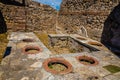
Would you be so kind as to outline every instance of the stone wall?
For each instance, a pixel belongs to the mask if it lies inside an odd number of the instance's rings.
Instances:
[[[100,41],[102,32],[103,31],[104,23],[112,9],[118,4],[118,1],[116,0],[64,0],[61,6],[60,14],[59,19],[59,26],[62,27],[63,27],[64,32],[71,33],[75,33],[79,34],[83,36],[87,36],[93,39]],[[86,32],[86,30],[88,35],[85,35]]]
[[[69,34],[73,33],[88,37],[100,41],[104,25],[104,22],[107,18],[112,9],[118,4],[118,0],[63,0],[62,4],[61,5],[61,10],[57,13],[58,12],[49,6],[37,3],[30,0],[26,0],[25,3],[25,5],[21,6],[16,5],[4,4],[0,5],[1,11],[3,15],[6,22],[8,31],[33,31],[51,33],[69,33]],[[22,4],[21,0],[20,1],[16,0],[17,1]]]
[[[6,8],[2,9],[2,12],[4,16],[4,18],[6,22],[8,31],[10,30],[15,31],[24,31],[25,29],[26,19],[25,21],[26,18],[25,13],[25,9],[24,11],[23,7],[16,6],[12,7],[10,6],[12,5],[5,5],[4,7]]]
[[[30,1],[32,0],[27,0],[25,5],[19,5],[10,3],[8,4],[7,2],[7,4],[3,2],[1,3],[0,4],[3,4],[0,6],[1,10],[1,11],[6,22],[7,26],[7,30],[10,31],[33,31],[46,32],[51,33],[55,32],[56,12],[54,9],[49,6],[40,4],[36,2]],[[21,4],[23,2],[19,1],[17,2]]]
[[[34,2],[30,3],[29,7],[26,8],[26,12],[27,10],[26,15],[27,19],[26,20],[27,24],[26,22],[27,29],[25,30],[30,31],[36,31],[43,32],[54,33],[55,31],[56,17],[56,11],[50,7],[46,5],[38,4],[38,6],[36,6],[36,3],[32,4]]]
[[[52,53],[56,54],[60,54],[63,53],[61,54],[66,53],[64,54],[69,53],[74,53],[87,52],[91,52],[100,51],[98,49],[89,45],[87,45],[81,42],[76,38],[78,37],[73,37],[73,35],[69,36],[70,35],[55,34],[57,35],[49,34],[49,42],[51,49]],[[79,37],[80,39],[80,36]]]

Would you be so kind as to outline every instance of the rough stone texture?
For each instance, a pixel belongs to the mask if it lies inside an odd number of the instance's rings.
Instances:
[[[87,52],[95,51],[99,51],[99,50],[92,47],[89,47],[88,45],[87,49],[84,45],[84,44],[78,42],[80,41],[75,41],[77,40],[70,37],[68,36],[70,35],[66,36],[68,35],[65,36],[61,34],[62,35],[53,37],[53,35],[49,35],[49,42],[52,49],[52,51],[50,52],[57,54],[65,53],[63,54],[68,53],[76,53],[80,52],[78,53],[86,51]]]
[[[6,22],[8,31],[35,31],[46,32],[53,33],[55,32],[56,16],[56,11],[52,8],[49,6],[37,3],[38,2],[34,2],[30,0],[27,0],[26,2],[26,6],[22,5],[14,4],[11,3],[7,4],[3,2],[5,4],[0,3],[1,4],[0,7],[2,9],[0,9]],[[22,0],[21,0],[17,2],[19,3],[20,4]]]
[[[2,0],[0,4],[0,9],[6,23],[8,31],[33,31],[49,33],[63,33],[72,34],[70,33],[77,34],[94,39],[100,42],[102,36],[102,40],[104,39],[105,40],[101,42],[107,42],[111,45],[118,48],[119,46],[120,48],[120,44],[115,45],[118,43],[120,39],[118,38],[120,29],[117,30],[113,29],[109,28],[109,26],[116,26],[116,22],[118,26],[119,24],[118,20],[119,22],[118,16],[119,18],[119,7],[115,7],[118,9],[113,10],[113,9],[119,2],[118,0],[63,0],[60,11],[58,12],[52,8],[50,6],[41,4],[30,0],[27,0],[23,3],[25,3],[25,5],[6,4],[7,3],[2,4],[4,0]],[[14,0],[16,1],[20,4],[22,3],[22,0]],[[106,30],[104,26],[108,26]],[[115,51],[119,53],[119,49]],[[101,36],[101,35],[103,31],[103,35]],[[111,12],[112,10],[114,11],[112,12]],[[110,16],[107,15],[111,14],[110,15]],[[108,18],[111,17],[113,18]]]
[[[37,3],[30,0],[25,0],[25,5],[27,6],[21,6],[4,4],[0,5],[4,18],[6,21],[8,30],[17,31],[35,31],[53,33],[73,33],[88,37],[88,36],[93,39],[100,41],[102,30],[103,30],[104,22],[107,17],[112,9],[117,5],[119,1],[117,0],[63,0],[63,1],[61,5],[61,9],[58,13],[54,9],[49,6]],[[17,1],[22,4],[22,0],[14,0]]]
[[[88,45],[88,41],[92,39],[89,39],[87,37],[87,41],[81,40],[76,39],[73,35],[68,35],[83,43],[100,50],[101,51],[93,52],[85,52],[73,54],[66,54],[54,55],[37,39],[36,38],[33,34],[19,33],[13,33],[13,35],[11,35],[10,41],[8,45],[12,50],[11,49],[11,54],[3,59],[2,63],[0,66],[0,80],[6,80],[4,79],[13,80],[57,80],[88,80],[95,77],[96,76],[98,76],[100,80],[119,80],[119,77],[120,73],[112,74],[103,68],[103,66],[110,65],[110,64],[120,66],[120,59],[110,52],[103,46],[101,47],[93,45]],[[6,22],[8,31],[35,31],[52,33],[56,31],[57,28],[61,33],[73,33],[78,34],[84,36],[88,36],[93,39],[100,40],[101,35],[102,31],[104,25],[103,24],[105,20],[114,6],[118,5],[118,0],[97,0],[99,1],[91,0],[64,0],[61,6],[61,11],[57,13],[54,9],[49,6],[37,3],[30,0],[27,0],[26,6],[24,5],[19,5],[4,4],[0,3],[0,10]],[[64,75],[54,75],[46,71],[42,66],[42,62],[49,57],[61,57],[65,59],[71,63],[73,67],[73,71],[71,73]],[[80,55],[86,55],[94,57],[99,61],[99,65],[95,67],[82,65],[75,59],[75,56],[79,56]],[[24,54],[21,50],[25,45],[37,45],[42,46],[43,50],[44,49],[42,53],[31,55]],[[119,47],[119,43],[118,45],[113,45],[119,41],[119,37],[115,36],[117,30],[119,33],[119,29],[114,29],[108,28],[107,32],[105,30],[105,33],[107,33],[112,32],[112,36],[108,34],[107,36],[104,36],[104,40],[106,39],[111,44],[116,47]],[[117,17],[119,17],[119,5],[115,11],[115,15],[114,16],[114,11],[112,12],[110,16],[113,16],[108,22],[112,23],[113,26],[120,23],[118,22],[120,20],[115,16],[117,13]],[[30,43],[25,43],[20,41],[24,38],[32,38],[36,39],[36,42]],[[17,0],[20,4],[22,0]],[[116,22],[114,22],[110,21],[112,20]],[[110,26],[111,24],[107,25]],[[6,0],[1,0],[4,1]]]
[[[66,33],[74,33],[81,34],[83,36],[87,36],[83,34],[85,33],[85,32],[85,28],[87,32],[89,37],[93,39],[101,41],[100,40],[101,36],[104,25],[103,24],[110,12],[113,8],[115,6],[119,3],[118,2],[117,0],[116,1],[108,0],[64,0],[61,6],[60,14],[59,18],[58,22],[59,20],[59,26],[63,28]]]
[[[26,8],[27,12],[25,13],[27,14],[26,17],[27,17],[26,26],[27,27],[26,31],[35,31],[33,30],[41,32],[46,32],[50,33],[55,32],[56,17],[56,11],[48,6],[46,5],[40,5],[39,3],[40,6],[33,5],[37,7],[31,7],[31,4],[30,7]]]
[[[101,48],[97,46],[93,46],[86,43],[90,41],[96,41],[88,38],[87,39],[86,37],[87,41],[81,40],[76,39],[76,37],[82,37],[78,35],[59,35],[61,34],[55,35],[51,35],[51,37],[53,37],[68,36],[75,39],[78,41],[90,46],[96,48],[100,49],[100,51],[94,52],[86,52],[71,54],[62,54],[56,55],[51,53],[37,37],[32,33],[25,33],[19,32],[15,32],[11,34],[9,40],[8,47],[11,47],[11,50],[10,55],[6,56],[2,61],[0,67],[0,80],[92,80],[119,80],[119,78],[120,72],[116,73],[111,73],[105,69],[104,70],[103,66],[110,65],[115,65],[120,67],[120,59],[116,56],[110,52]],[[53,74],[49,72],[47,72],[43,66],[43,63],[46,59],[51,58],[63,58],[69,62],[72,65],[73,69],[70,73],[62,75],[57,74]],[[28,45],[36,45],[42,47],[43,51],[37,54],[26,54],[22,52],[22,49],[25,45],[20,47],[16,46],[23,41],[21,41],[25,38],[32,38],[37,41],[33,42],[23,42],[28,44],[25,44]],[[91,66],[82,64],[76,59],[76,56],[86,56],[84,55],[92,57],[98,60],[99,62],[99,64],[95,66]],[[96,76],[99,79],[95,79]],[[101,47],[105,48],[104,46]]]

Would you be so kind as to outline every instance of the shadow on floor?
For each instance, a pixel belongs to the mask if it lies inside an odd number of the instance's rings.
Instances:
[[[7,32],[7,26],[3,16],[1,10],[0,12],[0,34]]]
[[[22,0],[22,3],[18,2],[14,0],[0,0],[1,3],[9,5],[21,6],[25,6],[25,0]]]
[[[3,57],[4,58],[9,55],[10,55],[12,47],[7,47]]]
[[[104,23],[104,26],[102,34],[101,41],[105,46],[119,57],[120,57],[120,2],[113,10],[107,18]]]

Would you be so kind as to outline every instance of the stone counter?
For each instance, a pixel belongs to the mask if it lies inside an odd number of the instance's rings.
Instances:
[[[104,70],[103,66],[110,65],[115,65],[120,67],[120,62],[118,57],[111,53],[106,50],[102,50],[94,52],[87,52],[85,51],[80,53],[68,54],[52,54],[50,50],[49,52],[49,49],[45,47],[43,43],[39,40],[38,39],[34,34],[30,32],[30,33],[15,32],[11,34],[9,40],[8,47],[11,47],[10,54],[6,56],[5,57],[2,61],[1,65],[0,66],[0,79],[3,80],[9,79],[10,80],[77,80],[75,79],[82,80],[94,79],[103,80],[119,80],[119,77],[120,73],[111,73],[105,69]],[[46,70],[43,63],[48,59],[50,59],[51,58],[61,58],[69,62],[72,66],[72,70],[70,73],[64,74],[54,74]],[[80,61],[75,58],[80,56],[87,56],[98,61],[99,62],[95,65],[85,65],[85,64],[78,62]],[[27,54],[23,52],[23,48],[27,45],[36,45],[40,47],[41,49],[42,50],[38,53],[32,54]],[[27,38],[28,39],[34,38],[34,42],[30,42],[30,40],[29,40],[25,42],[22,40]],[[82,36],[76,35],[71,35],[75,40],[76,38],[74,37],[80,37]],[[79,40],[80,42],[84,42],[84,44],[88,44],[83,40]],[[54,37],[55,39],[55,35],[53,35]],[[98,47],[93,46],[96,48]],[[58,36],[57,34],[56,36]],[[80,38],[82,39],[84,38]],[[52,38],[52,35],[51,36]]]

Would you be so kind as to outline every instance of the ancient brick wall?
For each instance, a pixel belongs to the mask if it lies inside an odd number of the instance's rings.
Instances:
[[[100,41],[102,32],[103,31],[104,23],[109,14],[112,10],[118,3],[118,0],[63,0],[62,4],[61,5],[61,9],[58,14],[58,17],[57,15],[57,11],[52,8],[49,6],[37,3],[30,0],[26,0],[25,4],[26,6],[11,5],[5,4],[0,5],[0,8],[6,22],[8,31],[34,31],[51,33],[55,33],[56,31],[56,27],[60,29],[57,30],[63,33],[74,33],[79,34],[83,36],[87,36],[93,39]],[[23,2],[19,2],[21,3]],[[57,33],[59,33],[58,31]]]
[[[50,33],[55,32],[56,12],[54,9],[46,5],[38,4],[40,3],[33,2],[29,0],[27,0],[26,4],[27,3],[28,4],[22,5],[13,4],[9,3],[10,4],[6,3],[8,4],[4,3],[0,3],[2,4],[0,7],[1,11],[6,22],[8,32],[9,31],[35,31],[44,32],[48,32]],[[23,2],[19,1],[17,2],[21,4]]]
[[[56,11],[52,8],[46,5],[39,4],[35,3],[31,2],[33,3],[30,3],[29,7],[26,8],[26,18],[27,16],[26,23],[26,28],[27,26],[26,31],[36,31],[43,32],[52,33],[53,32],[54,34],[55,30],[56,18]]]
[[[8,31],[9,30],[16,31],[20,31],[18,30],[23,31],[25,30],[25,21],[26,23],[25,18],[26,20],[25,12],[23,8],[23,7],[16,6],[12,7],[9,5],[3,7],[6,7],[2,9],[2,12],[4,16],[5,21],[6,21]]]
[[[61,28],[62,26],[65,31],[65,32],[72,33],[79,33],[81,31],[81,35],[82,33],[82,32],[84,33],[84,31],[80,30],[81,29],[84,27],[87,31],[88,37],[89,37],[96,40],[100,41],[102,32],[103,31],[104,23],[108,16],[112,10],[118,3],[120,1],[116,0],[64,0],[61,6],[60,14],[59,19],[59,24],[61,25],[59,25]],[[84,36],[86,35],[82,35]]]

